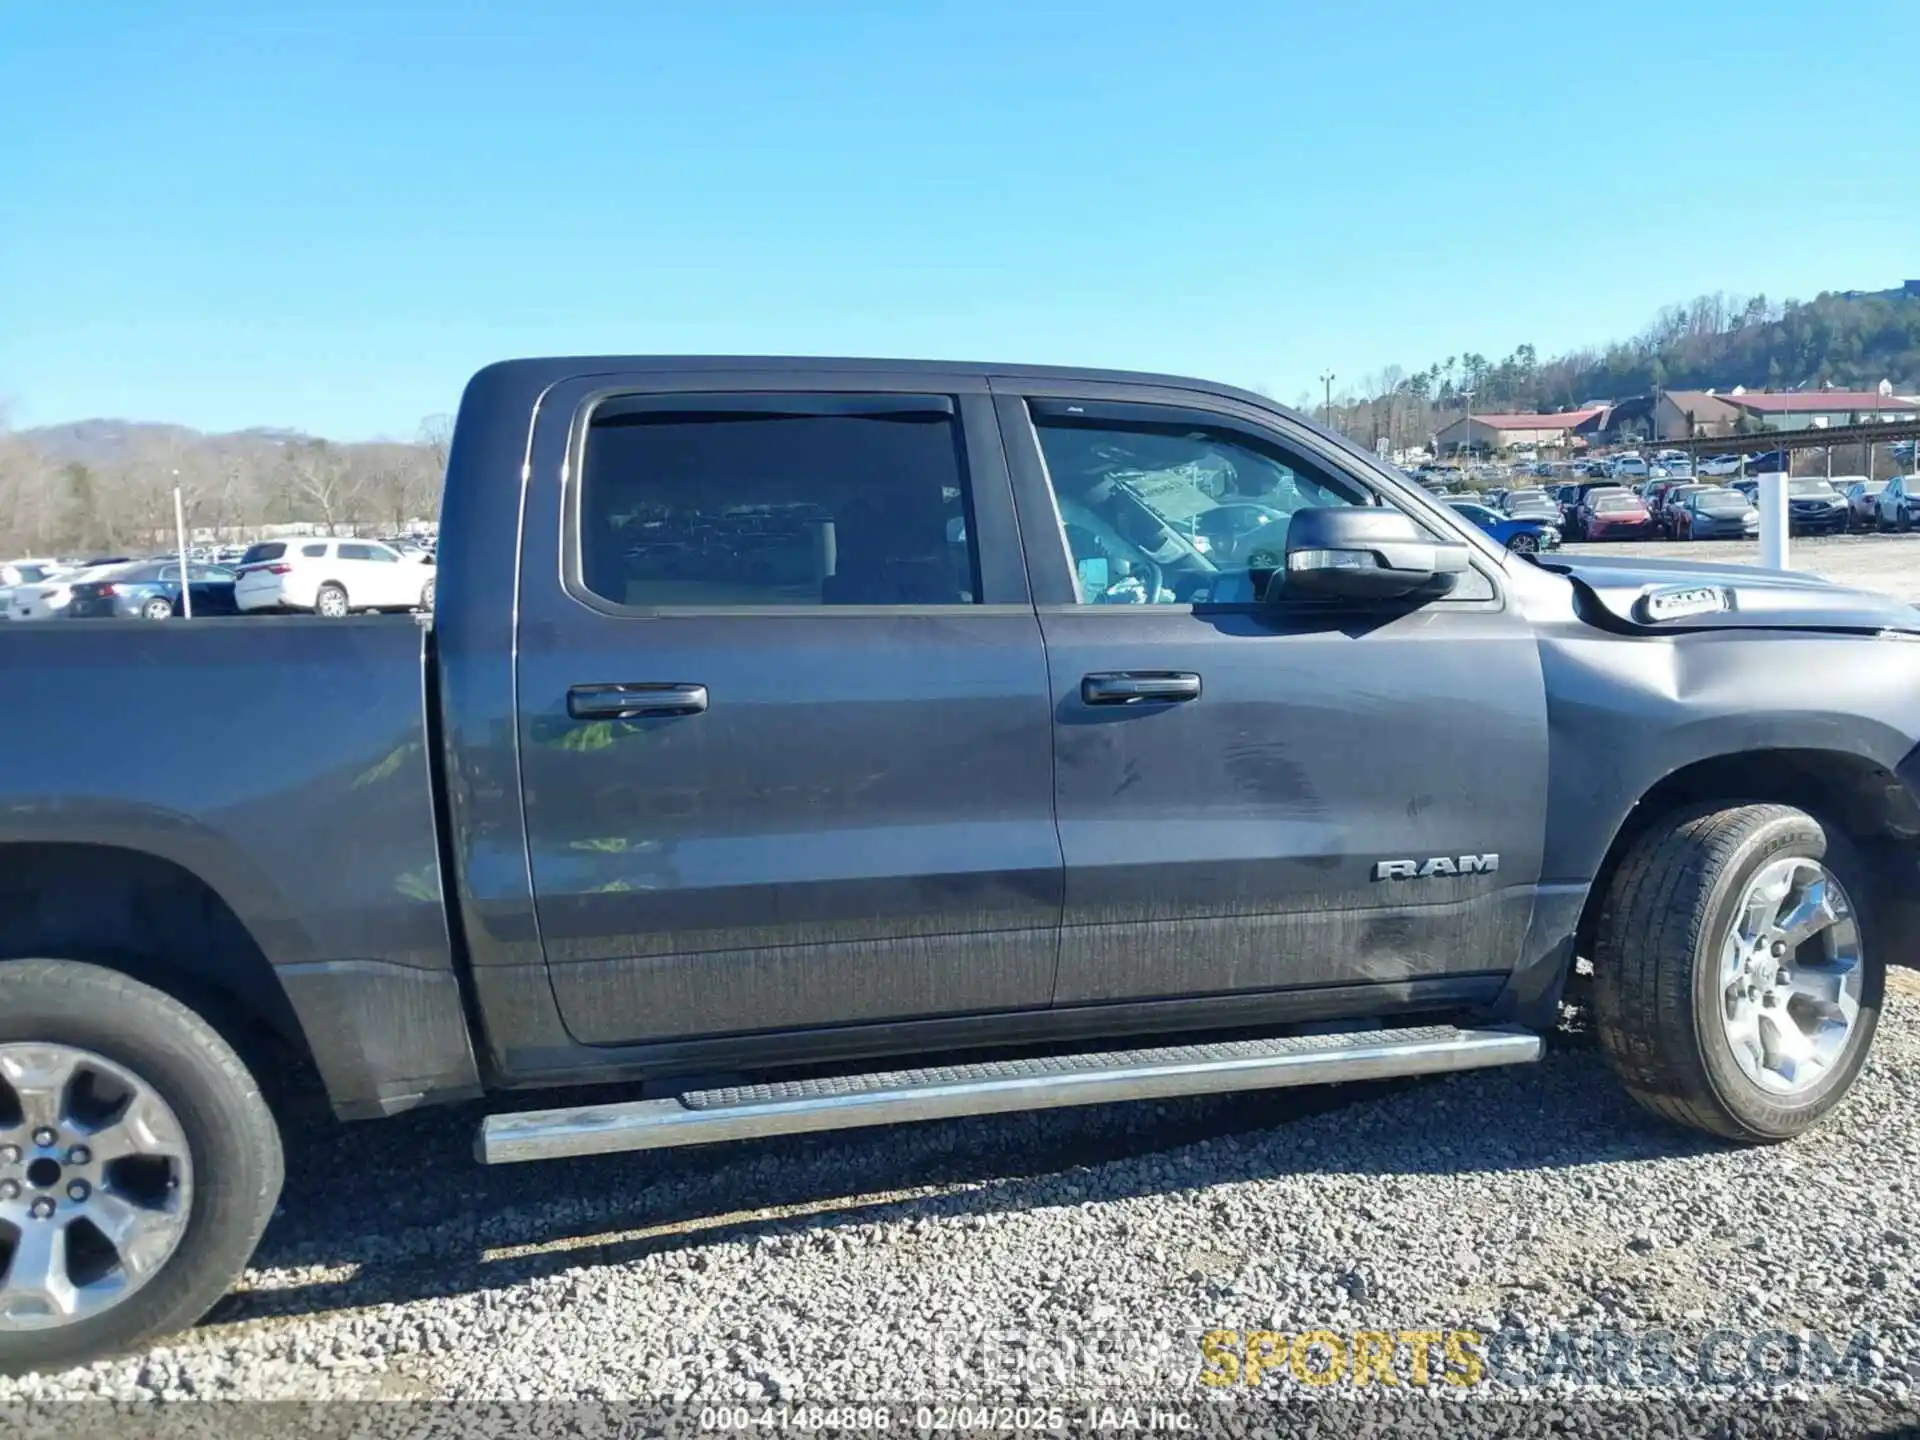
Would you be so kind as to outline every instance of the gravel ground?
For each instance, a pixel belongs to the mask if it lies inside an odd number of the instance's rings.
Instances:
[[[1899,971],[1872,1065],[1849,1102],[1816,1134],[1775,1150],[1735,1150],[1664,1127],[1623,1099],[1579,1025],[1559,1034],[1542,1064],[1431,1080],[998,1118],[489,1170],[467,1159],[474,1113],[424,1113],[369,1127],[316,1126],[292,1137],[287,1196],[244,1288],[192,1335],[146,1355],[0,1384],[0,1403],[77,1398],[679,1402],[691,1429],[701,1404],[892,1403],[899,1427],[916,1401],[1060,1405],[1069,1430],[1089,1403],[1185,1405],[1212,1427],[1259,1429],[1304,1400],[1309,1428],[1332,1434],[1409,1411],[1344,1406],[1385,1393],[1379,1383],[1312,1389],[1292,1377],[1284,1338],[1262,1384],[1201,1385],[1204,1334],[1266,1332],[1477,1331],[1490,1364],[1476,1386],[1447,1387],[1437,1344],[1430,1383],[1477,1432],[1695,1433],[1743,1401],[1770,1395],[1786,1418],[1750,1433],[1880,1433],[1920,1395],[1920,1123],[1915,1117],[1920,981]],[[502,1422],[523,1432],[605,1411],[547,1404]],[[1805,1428],[1795,1398],[1853,1409],[1826,1431]],[[1799,1343],[1799,1378],[1750,1372],[1742,1358],[1763,1330],[1755,1358],[1778,1366]],[[1824,1342],[1847,1367],[1830,1380],[1812,1362]],[[1672,1373],[1654,1363],[1660,1331],[1671,1332]],[[1726,1334],[1701,1374],[1700,1342],[1717,1328]],[[1402,1344],[1393,1365],[1407,1393],[1413,1349]],[[433,1407],[383,1407],[390,1419]]]
[[[1840,583],[1883,591],[1920,604],[1920,531],[1907,534],[1795,537],[1790,541],[1788,558],[1792,565]],[[1569,544],[1568,553],[1585,553],[1758,564],[1758,542],[1732,541],[1665,542],[1647,541]]]

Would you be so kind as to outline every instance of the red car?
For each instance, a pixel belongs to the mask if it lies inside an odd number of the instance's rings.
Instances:
[[[1582,536],[1588,540],[1601,540],[1645,537],[1653,532],[1654,522],[1644,500],[1626,490],[1595,494],[1584,509],[1581,528]]]

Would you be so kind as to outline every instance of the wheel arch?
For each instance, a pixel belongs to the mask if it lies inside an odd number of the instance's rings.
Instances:
[[[1793,806],[1838,829],[1856,845],[1870,865],[1876,900],[1898,899],[1903,887],[1894,882],[1903,874],[1910,885],[1913,862],[1920,850],[1920,799],[1894,769],[1857,753],[1809,747],[1781,747],[1707,756],[1682,766],[1662,777],[1635,802],[1618,827],[1589,888],[1576,929],[1574,954],[1589,955],[1599,912],[1624,854],[1645,831],[1679,810],[1709,803],[1775,803]],[[1920,906],[1884,905],[1883,921],[1899,926],[1895,954],[1911,956],[1920,933]]]
[[[66,959],[96,964],[153,986],[201,1013],[256,1069],[263,1081],[290,1061],[312,1065],[313,1057],[297,1013],[259,939],[224,893],[178,860],[132,846],[69,841],[9,841],[0,850],[0,961],[34,958]]]

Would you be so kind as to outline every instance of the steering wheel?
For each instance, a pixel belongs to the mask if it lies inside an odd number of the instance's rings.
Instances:
[[[1271,534],[1284,535],[1286,526],[1291,517],[1289,513],[1259,502],[1249,501],[1237,501],[1219,505],[1208,516],[1231,516],[1244,513],[1260,516],[1262,523],[1251,524],[1245,529],[1230,528],[1231,546],[1228,555],[1235,561],[1241,560],[1242,546]]]
[[[1130,576],[1111,585],[1103,593],[1099,603],[1136,603],[1129,601],[1108,601],[1103,597],[1136,578],[1145,588],[1145,600],[1139,603],[1156,604],[1164,581],[1164,571],[1156,562],[1142,554],[1140,558],[1128,561],[1133,572]]]

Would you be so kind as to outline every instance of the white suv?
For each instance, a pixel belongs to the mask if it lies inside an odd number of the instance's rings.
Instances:
[[[294,540],[256,543],[242,556],[235,588],[236,605],[241,612],[283,609],[309,610],[323,616],[342,617],[355,610],[394,610],[431,609],[433,601],[435,572],[431,566],[404,559],[394,549],[373,541],[336,539]]]

